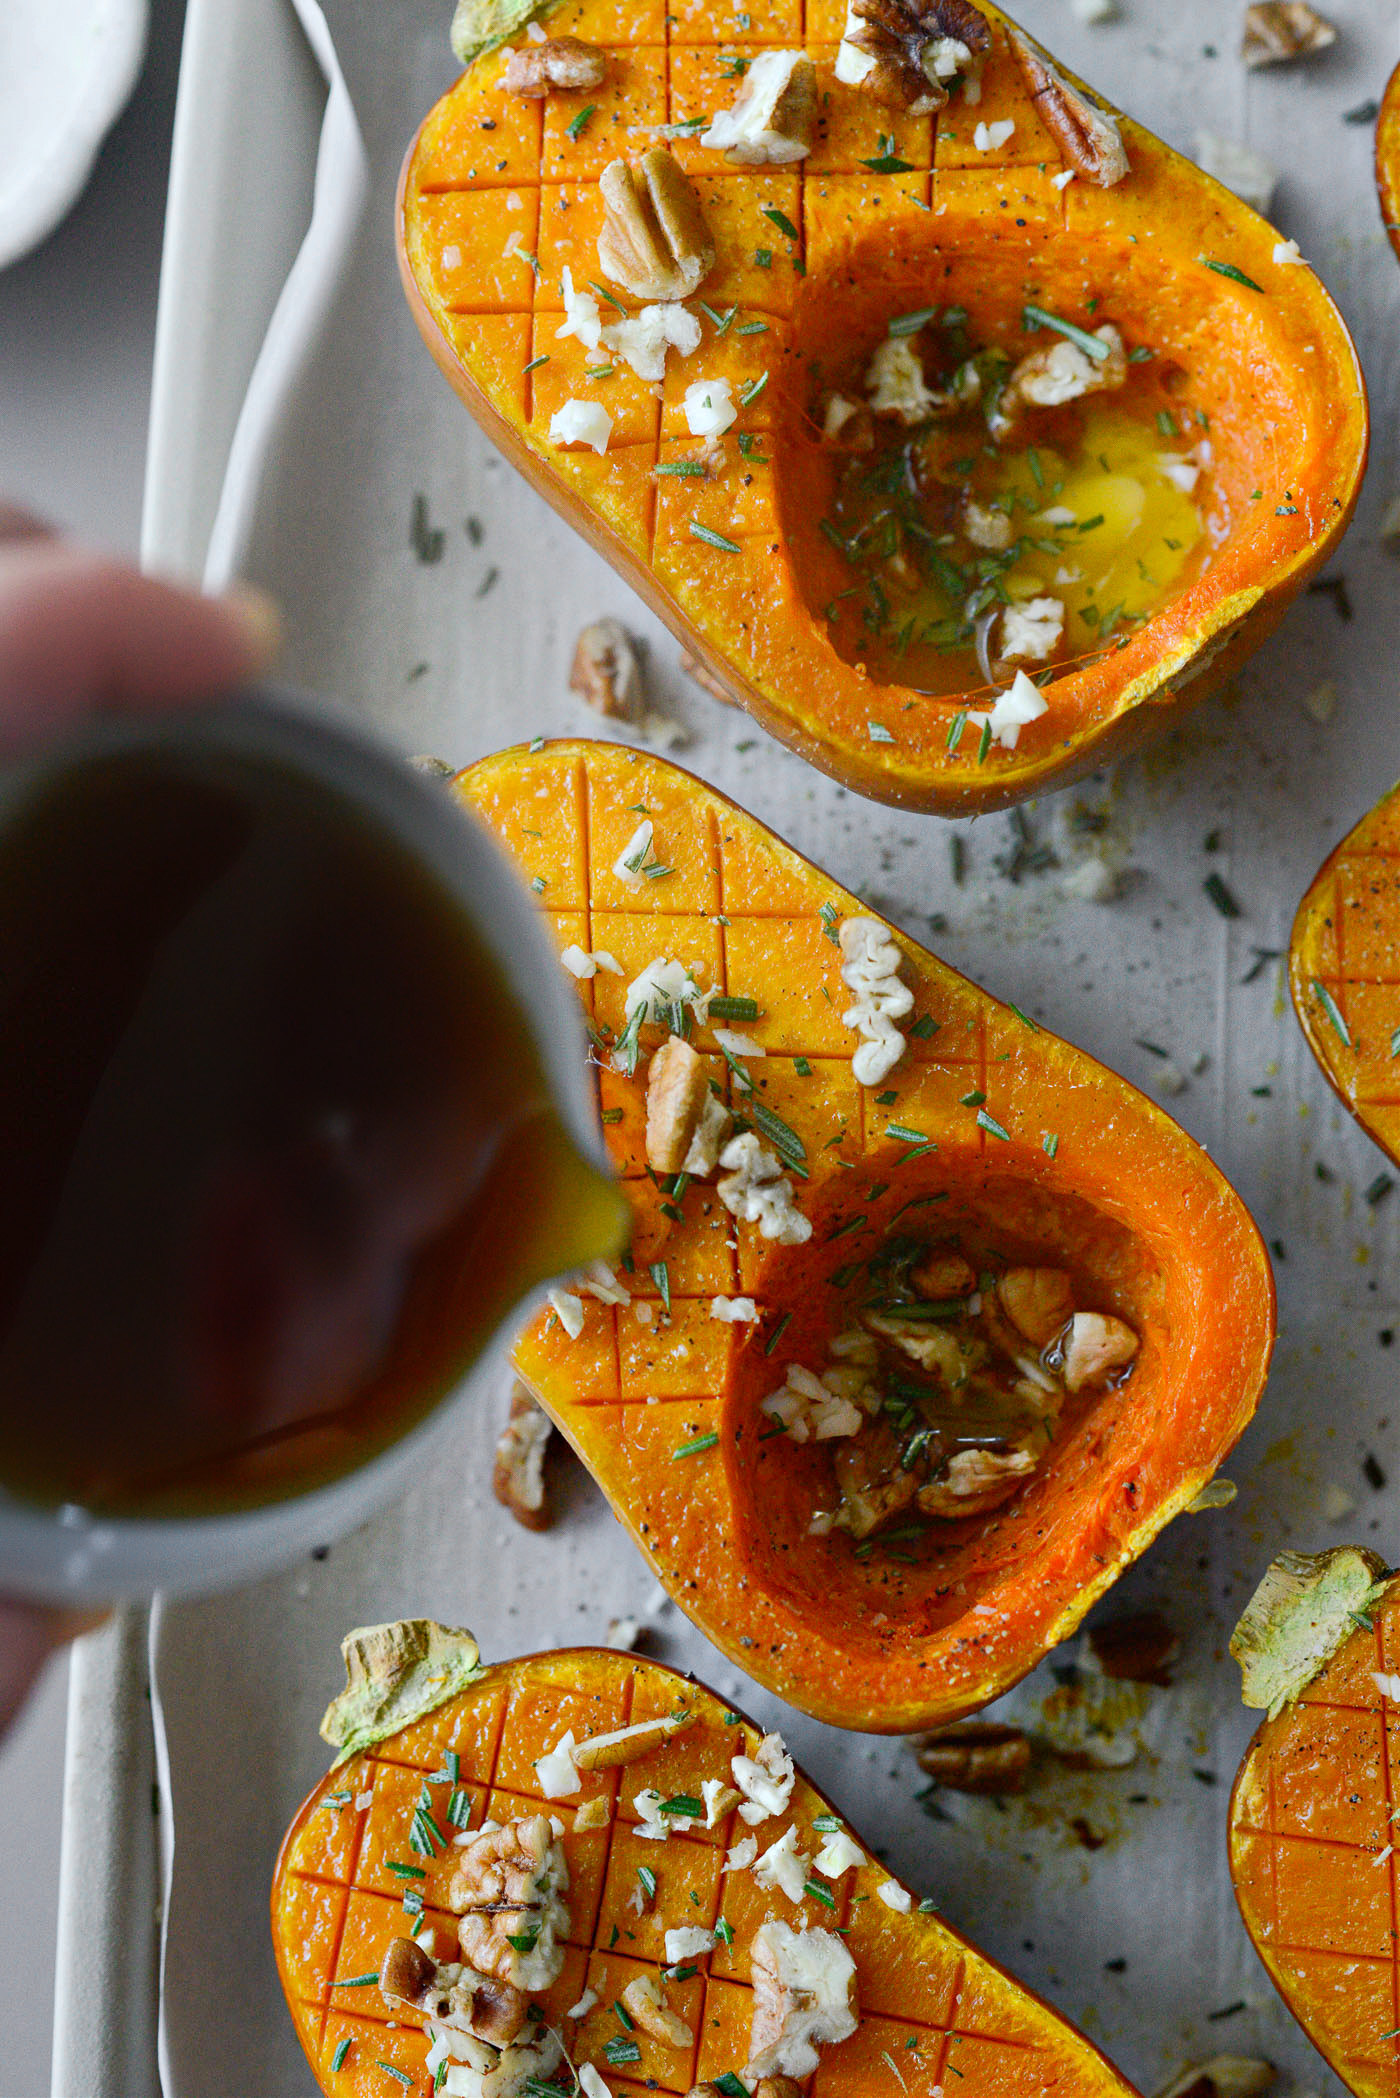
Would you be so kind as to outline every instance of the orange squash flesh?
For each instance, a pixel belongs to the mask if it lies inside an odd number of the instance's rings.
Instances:
[[[843,1929],[858,1972],[859,2030],[826,2051],[810,2087],[816,2098],[859,2098],[885,2088],[924,2098],[955,2086],[961,2098],[1034,2098],[1073,2091],[1075,2098],[1134,2098],[1130,2086],[1079,2032],[930,1913],[895,1914],[876,1894],[890,1876],[873,1861],[831,1883],[813,1874],[834,1905],[762,1891],[747,1871],[721,1876],[726,1847],[755,1832],[762,1850],[794,1823],[808,1857],[826,1840],[811,1824],[834,1810],[799,1773],[788,1811],[751,1832],[731,1813],[711,1832],[700,1824],[661,1843],[636,1838],[632,1796],[643,1787],[698,1796],[703,1778],[728,1780],[731,1757],[756,1750],[760,1735],[710,1691],[659,1665],[614,1652],[581,1648],[496,1665],[453,1701],[325,1777],[302,1806],[281,1848],[272,1889],[272,1926],[280,1978],[305,2052],[327,2098],[378,2098],[398,2087],[425,2098],[432,2089],[419,2013],[386,2005],[373,1984],[344,1982],[377,1973],[389,1940],[404,1933],[403,1883],[385,1864],[410,1858],[422,1869],[423,1919],[436,1929],[439,1959],[453,1956],[456,1918],[445,1911],[454,1852],[432,1861],[407,1850],[408,1822],[424,1781],[454,1751],[472,1803],[471,1823],[554,1810],[565,1823],[572,1923],[562,1976],[541,2002],[576,2063],[594,2062],[615,2098],[639,2098],[648,2090],[687,2093],[696,2081],[744,2071],[751,2018],[750,1957],[754,1931],[770,1916],[797,1928]],[[664,1964],[664,1931],[687,1923],[710,1929],[722,1914],[733,1927],[733,1943],[685,1963],[699,1971],[665,1990],[699,2037],[688,2054],[636,2032],[643,2059],[629,2068],[612,2068],[602,2047],[625,2032],[612,2006],[629,1981]],[[571,1727],[579,1740],[673,1710],[681,1700],[699,1722],[660,1751],[623,1769],[584,1775],[577,1799],[542,1802],[533,1765]],[[615,1810],[607,1826],[580,1835],[571,1831],[577,1801],[602,1795]],[[658,1883],[655,1911],[640,1917],[633,1903],[639,1864],[653,1869]],[[598,2004],[578,2021],[565,2013],[593,1988]],[[348,2040],[339,2071],[330,2067]]]
[[[1400,1163],[1400,1061],[1394,1052],[1400,1021],[1400,790],[1393,790],[1362,820],[1325,861],[1300,904],[1290,938],[1289,965],[1292,1000],[1302,1029],[1328,1081],[1365,1130],[1390,1158]]]
[[[1397,1810],[1400,1806],[1400,1715],[1373,1678],[1400,1671],[1400,1589],[1394,1584],[1368,1612],[1371,1624],[1358,1624],[1293,1705],[1258,1729],[1237,1775],[1229,1813],[1229,1866],[1244,1924],[1271,1978],[1311,2041],[1359,2098],[1392,2098],[1400,2078],[1400,1968],[1397,1964]]]
[[[1276,231],[1136,124],[1122,126],[1132,172],[1110,190],[1074,177],[1030,99],[996,8],[983,8],[994,35],[978,105],[956,98],[936,118],[900,119],[832,76],[845,0],[780,0],[731,39],[711,11],[653,1],[563,0],[547,26],[607,48],[611,72],[601,88],[527,103],[502,92],[500,54],[479,58],[427,118],[405,159],[396,222],[404,290],[432,354],[474,417],[554,507],[615,565],[733,698],[779,738],[864,795],[948,814],[1001,807],[1102,764],[1207,695],[1258,646],[1346,528],[1364,465],[1368,427],[1363,380],[1346,328],[1312,270],[1275,263]],[[1180,426],[1213,447],[1204,507],[1221,540],[1206,568],[1125,638],[1055,674],[1047,712],[1010,748],[981,749],[975,728],[948,749],[954,715],[990,693],[930,697],[877,681],[834,649],[822,610],[853,578],[817,525],[829,509],[833,466],[812,425],[812,363],[870,356],[894,316],[936,305],[966,307],[971,340],[1021,353],[1054,338],[1022,332],[1027,300],[1085,327],[1113,319],[1130,345],[1149,349]],[[722,337],[708,318],[699,351],[670,363],[660,398],[624,366],[602,382],[583,377],[602,358],[558,337],[565,265],[578,289],[599,278],[600,171],[656,142],[654,128],[727,107],[738,89],[731,65],[769,44],[802,45],[818,64],[822,114],[812,155],[791,167],[732,168],[689,136],[669,141],[707,211],[718,260],[691,307],[737,312]],[[716,480],[653,477],[654,466],[697,456],[680,404],[694,380],[729,376],[737,399],[768,375],[727,440],[728,463]],[[604,400],[615,420],[607,455],[551,444],[550,417],[569,397]],[[979,153],[976,125],[1014,122],[1008,142]],[[891,148],[906,170],[880,175],[862,164]],[[721,534],[734,551],[694,537],[692,526]]]
[[[915,1002],[905,1056],[882,1087],[862,1090],[853,1077],[837,924],[862,907],[756,821],[676,766],[619,746],[563,742],[501,753],[460,775],[459,790],[542,893],[560,945],[610,952],[624,968],[579,987],[590,1019],[620,1029],[626,982],[659,955],[695,964],[702,985],[758,1001],[760,1018],[742,1029],[768,1052],[748,1063],[757,1094],[803,1141],[810,1178],[795,1185],[798,1205],[817,1227],[807,1245],[785,1249],[730,1218],[707,1182],[691,1183],[676,1221],[644,1165],[645,1074],[599,1073],[607,1142],[636,1216],[630,1307],[585,1300],[585,1327],[576,1340],[548,1315],[520,1336],[515,1366],[584,1459],[666,1588],[702,1631],[744,1670],[796,1706],[840,1726],[902,1732],[971,1712],[1025,1675],[1210,1477],[1251,1416],[1263,1385],[1275,1324],[1269,1260],[1248,1213],[1216,1167],[1180,1128],[1121,1079],[983,992],[906,938],[898,939]],[[860,1561],[845,1537],[807,1534],[822,1456],[773,1434],[758,1408],[793,1359],[819,1369],[836,1314],[832,1273],[870,1254],[890,1229],[991,1236],[1008,1256],[1070,1267],[1085,1289],[1077,1301],[1120,1312],[1143,1338],[1134,1374],[1063,1427],[1043,1467],[1017,1498],[980,1520],[951,1523],[930,1556],[906,1565],[879,1551]],[[653,856],[674,873],[632,891],[612,871],[645,809],[654,823]],[[756,1300],[758,1324],[732,1327],[711,1317],[711,1299],[741,1293]],[[666,1323],[653,1266],[663,1261],[672,1314]],[[890,1126],[930,1138],[920,1154]],[[740,1104],[721,1057],[712,1070]],[[707,1026],[693,1040],[714,1052]]]
[[[1396,67],[1388,82],[1381,103],[1376,132],[1376,164],[1377,182],[1384,225],[1393,247],[1400,257],[1400,67]]]

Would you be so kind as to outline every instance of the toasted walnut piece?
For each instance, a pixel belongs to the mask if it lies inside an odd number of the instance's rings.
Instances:
[[[918,1507],[925,1514],[948,1519],[959,1519],[988,1512],[1010,1498],[1037,1466],[1037,1457],[1026,1448],[1003,1451],[973,1449],[959,1451],[950,1459],[941,1476],[920,1489],[915,1497]]]
[[[1111,1315],[1092,1312],[1076,1312],[1070,1322],[1063,1343],[1062,1375],[1070,1392],[1075,1393],[1106,1381],[1115,1371],[1125,1368],[1135,1359],[1139,1349],[1138,1335],[1126,1322]]]
[[[832,1932],[813,1928],[796,1931],[778,1920],[762,1924],[753,1939],[751,1963],[754,2008],[745,2081],[751,2083],[766,2076],[806,2078],[818,2068],[820,2046],[847,2038],[857,2029],[854,1962],[843,1940]]]
[[[1063,1329],[1075,1310],[1070,1278],[1065,1271],[1046,1267],[1010,1268],[997,1282],[997,1295],[1002,1308],[1017,1332],[1039,1349],[1046,1347]]]
[[[460,1916],[458,1935],[464,1961],[482,1973],[532,1993],[552,1986],[563,1965],[562,1941],[570,1922],[563,1896],[568,1886],[568,1866],[546,1815],[520,1816],[498,1828],[483,1828],[458,1853],[449,1891],[449,1907]]]
[[[1317,12],[1306,0],[1263,0],[1246,8],[1242,52],[1245,65],[1255,69],[1317,54],[1335,43],[1338,33],[1335,25]]]
[[[837,64],[837,77],[858,85],[880,103],[914,116],[931,113],[947,105],[950,81],[959,75],[975,79],[991,46],[990,28],[983,14],[968,0],[849,0],[847,21]]]
[[[638,722],[646,712],[645,694],[639,660],[629,634],[617,619],[607,616],[585,627],[577,638],[569,680],[570,689],[582,696],[587,704],[604,717]]]
[[[531,42],[513,52],[507,63],[503,81],[505,91],[526,99],[541,99],[555,91],[586,91],[600,86],[608,72],[608,56],[603,50],[575,37],[566,36],[539,43]]]
[[[702,660],[684,649],[680,656],[680,668],[694,683],[723,705],[733,706],[735,702],[727,689]]]
[[[919,1766],[941,1786],[970,1793],[996,1795],[1021,1789],[1031,1762],[1030,1742],[1019,1728],[990,1722],[972,1721],[949,1726],[924,1736],[916,1751]]]
[[[1028,90],[1044,123],[1057,140],[1070,166],[1083,178],[1103,188],[1114,186],[1129,174],[1130,166],[1117,121],[1078,89],[1071,86],[1042,53],[1018,30],[1009,24],[1007,34]]]
[[[580,1803],[575,1815],[574,1828],[575,1833],[582,1833],[608,1826],[612,1817],[611,1803],[604,1794]]]
[[[467,2034],[502,2049],[517,2037],[525,2023],[529,1999],[510,1983],[482,1975],[469,1966],[440,1965],[410,1938],[392,1939],[381,1963],[379,1988],[386,2001],[411,2005],[442,2025]]]
[[[1089,1648],[1102,1674],[1113,1679],[1170,1687],[1169,1665],[1180,1652],[1180,1638],[1160,1614],[1154,1611],[1132,1612],[1091,1628],[1087,1634]]]
[[[525,1527],[539,1532],[549,1528],[552,1519],[544,1473],[544,1460],[552,1431],[552,1424],[519,1378],[512,1381],[508,1421],[497,1443],[493,1479],[494,1497]]]
[[[658,146],[646,152],[635,169],[620,157],[604,169],[599,183],[607,213],[598,243],[599,264],[605,275],[638,297],[656,301],[688,298],[697,290],[713,266],[716,250],[695,190],[672,154]]]
[[[607,1734],[595,1736],[577,1743],[572,1751],[575,1767],[581,1772],[626,1766],[641,1760],[678,1735],[693,1727],[697,1722],[694,1714],[682,1710]]]
[[[1217,2056],[1185,2070],[1159,2093],[1159,2098],[1260,2098],[1277,2082],[1277,2072],[1272,2064],[1262,2059],[1227,2056]]]
[[[646,1143],[647,1164],[659,1175],[680,1172],[700,1124],[707,1100],[711,1098],[704,1060],[681,1036],[672,1034],[653,1054],[648,1071]]]
[[[646,1973],[638,1976],[623,1989],[621,2002],[637,2027],[673,2049],[690,2048],[695,2036],[684,2018],[666,2004],[659,1984],[654,1974]]]

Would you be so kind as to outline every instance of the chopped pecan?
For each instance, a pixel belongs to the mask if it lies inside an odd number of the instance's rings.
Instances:
[[[713,1170],[732,1123],[730,1112],[711,1091],[704,1061],[682,1037],[673,1034],[653,1055],[648,1069],[646,1151],[647,1163],[657,1174],[673,1174],[683,1171],[701,1178]]]
[[[562,1897],[568,1886],[568,1868],[546,1815],[520,1816],[498,1828],[483,1828],[460,1850],[449,1890],[449,1905],[460,1917],[458,1933],[463,1960],[482,1973],[531,1993],[548,1987],[557,1979],[563,1960],[562,1939],[568,1930],[568,1908]]]
[[[544,1459],[552,1431],[551,1422],[519,1378],[512,1380],[508,1421],[497,1443],[493,1479],[494,1497],[525,1527],[539,1532],[549,1527],[552,1519],[544,1473]]]
[[[1016,1727],[985,1721],[969,1721],[947,1726],[925,1736],[916,1751],[919,1766],[940,1785],[956,1790],[979,1794],[995,1795],[1021,1789],[1032,1758],[1028,1738]]]
[[[784,164],[802,159],[811,151],[817,114],[817,78],[814,63],[801,51],[769,50],[752,59],[742,88],[730,110],[718,112],[699,142],[704,149],[724,152],[726,162],[736,165]]]
[[[569,680],[570,689],[583,697],[587,705],[605,717],[638,722],[647,710],[638,654],[625,628],[615,618],[605,617],[586,626],[578,635]]]
[[[998,1279],[997,1292],[1002,1308],[1017,1332],[1038,1349],[1046,1347],[1065,1326],[1074,1313],[1075,1308],[1070,1279],[1066,1271],[1045,1267],[1010,1268]]]
[[[581,1803],[575,1812],[574,1833],[581,1833],[607,1826],[612,1818],[611,1804],[606,1795],[600,1795]]]
[[[379,1988],[390,2003],[405,2003],[425,2013],[437,2023],[467,2033],[497,2048],[504,2048],[517,2037],[525,2023],[529,1999],[509,1982],[480,1974],[470,1967],[453,1964],[441,1966],[410,1938],[392,1939],[381,1963]]]
[[[856,66],[843,68],[838,54],[838,78],[848,78],[884,105],[915,115],[929,114],[947,105],[950,81],[961,73],[974,78],[991,45],[988,21],[969,0],[850,0],[842,48],[860,54]]]
[[[599,264],[605,275],[642,299],[666,301],[691,297],[708,274],[715,260],[714,244],[696,192],[673,155],[660,146],[649,149],[635,169],[620,157],[604,168],[599,184],[607,214],[598,242]]]
[[[734,703],[732,697],[716,675],[710,671],[703,661],[689,651],[682,650],[680,657],[680,669],[696,684],[722,704],[731,707]]]
[[[1008,24],[1008,36],[1029,93],[1044,123],[1056,138],[1071,167],[1085,179],[1101,187],[1112,187],[1129,175],[1130,166],[1117,121],[1064,78],[1037,47],[1018,30]]]
[[[1112,1679],[1170,1687],[1169,1666],[1180,1652],[1180,1638],[1160,1614],[1154,1611],[1129,1613],[1089,1629],[1088,1645],[1103,1674]]]
[[[1010,1498],[1036,1468],[1038,1460],[1030,1450],[1020,1448],[1009,1450],[965,1449],[954,1454],[940,1475],[917,1492],[917,1505],[924,1514],[949,1519],[958,1519],[988,1512]]]
[[[502,84],[506,91],[526,99],[540,99],[559,91],[587,91],[600,86],[608,72],[608,57],[602,49],[574,37],[566,36],[539,43],[530,42],[514,51],[508,61]]]
[[[1317,12],[1306,0],[1263,0],[1246,8],[1242,52],[1246,66],[1255,69],[1313,55],[1334,45],[1338,33],[1335,25]]]
[[[1071,1393],[1106,1383],[1113,1374],[1131,1364],[1139,1350],[1138,1336],[1127,1323],[1111,1315],[1092,1312],[1076,1312],[1066,1330],[1063,1346],[1062,1375]]]
[[[637,2027],[670,2048],[687,2049],[693,2044],[694,2034],[684,2019],[666,2004],[658,1980],[653,1974],[645,1973],[635,1977],[623,1990],[621,2000],[623,2006]]]
[[[910,1270],[909,1281],[916,1294],[928,1300],[935,1301],[969,1296],[977,1287],[976,1272],[964,1256],[954,1252],[935,1252],[930,1253]]]

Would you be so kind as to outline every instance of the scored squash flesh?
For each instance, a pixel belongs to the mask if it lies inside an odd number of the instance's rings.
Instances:
[[[272,1889],[272,1922],[279,1972],[302,2045],[326,2098],[376,2097],[397,2087],[423,2098],[435,2087],[423,2012],[383,1998],[378,1985],[392,1941],[431,1929],[437,1961],[460,1959],[450,1887],[462,1849],[453,1836],[536,1813],[560,1818],[569,1914],[557,1979],[534,2000],[576,2068],[591,2064],[612,2098],[626,2098],[744,2076],[754,2027],[754,1938],[763,1924],[838,1935],[854,1965],[855,2032],[821,2051],[813,2089],[824,2098],[849,2098],[891,2085],[913,2098],[932,2098],[955,2082],[961,2098],[1030,2098],[1071,2090],[1080,2098],[1133,2098],[1131,2088],[1083,2036],[901,1888],[862,1844],[819,1869],[814,1860],[847,1826],[799,1772],[784,1808],[751,1825],[738,1816],[733,1758],[759,1754],[761,1733],[701,1684],[632,1655],[584,1648],[488,1666],[473,1685],[413,1724],[336,1767],[311,1793],[285,1837]],[[582,1773],[568,1797],[546,1797],[535,1765],[570,1731],[578,1743],[680,1709],[694,1721],[666,1744],[623,1766]],[[814,1888],[795,1900],[725,1858],[747,1838],[760,1855],[792,1831]],[[660,1840],[639,1836],[638,1792],[699,1805],[707,1782],[728,1797],[713,1827],[700,1816]],[[681,2024],[671,2045],[614,2009],[629,1988],[650,1979]],[[669,1962],[665,1935],[679,1928],[711,1937],[712,1947]]]
[[[527,99],[504,90],[505,55],[481,54],[426,119],[406,158],[396,222],[405,292],[433,356],[486,432],[569,522],[613,562],[729,694],[777,736],[865,795],[949,813],[1002,806],[1101,763],[1206,695],[1255,649],[1346,527],[1364,464],[1368,424],[1363,381],[1347,331],[1317,277],[1261,218],[1151,135],[1123,119],[1127,174],[1103,188],[1043,119],[998,9],[979,8],[988,43],[975,104],[957,92],[936,115],[900,115],[836,76],[845,0],[789,0],[734,20],[696,4],[569,0],[546,13],[550,38],[580,38],[606,55],[603,84]],[[832,526],[838,453],[822,441],[821,391],[923,312],[932,325],[959,314],[969,347],[1010,359],[1110,325],[1119,332],[1146,430],[1162,425],[1200,467],[1197,504],[1209,549],[1144,603],[1095,601],[1093,630],[1072,614],[1069,658],[1052,666],[1045,713],[1004,737],[958,721],[1012,682],[1010,657],[961,691],[899,661],[899,636],[913,630],[896,583],[873,594]],[[641,309],[600,260],[604,170],[660,144],[691,183],[716,258],[688,303],[699,346],[668,355],[660,383],[566,333],[564,272],[607,324]],[[791,164],[734,166],[702,138],[760,56],[781,47],[805,49],[816,67],[817,117],[810,153]],[[738,418],[719,442],[694,435],[685,397],[703,381],[730,386]],[[606,452],[550,431],[568,402],[607,407]],[[1050,547],[1091,519],[1055,520],[1028,506],[1022,528]],[[946,556],[937,519],[912,550],[925,586]],[[996,576],[965,559],[968,629]],[[966,633],[947,662],[968,665]]]
[[[1376,132],[1376,163],[1377,183],[1384,225],[1392,246],[1400,256],[1400,67],[1396,67],[1388,82],[1381,103]]]
[[[1269,1261],[1249,1215],[1217,1168],[1179,1127],[1126,1083],[897,935],[903,1049],[876,1080],[860,1081],[842,936],[857,919],[892,937],[849,896],[752,818],[675,766],[618,746],[565,742],[501,753],[460,775],[459,790],[536,888],[594,1027],[603,1129],[635,1217],[630,1268],[564,1303],[525,1330],[515,1348],[515,1367],[582,1456],[676,1602],[747,1672],[802,1709],[846,1727],[906,1731],[974,1710],[1021,1678],[1202,1487],[1250,1418],[1263,1384],[1275,1323]],[[975,1519],[921,1523],[917,1539],[812,1524],[829,1502],[832,1442],[798,1443],[766,1406],[795,1365],[817,1373],[889,1242],[914,1235],[926,1248],[1058,1275],[1067,1295],[1047,1334],[1082,1310],[1127,1328],[1131,1346],[1072,1399],[1018,1491]],[[760,1139],[799,1219],[793,1244],[732,1213],[720,1179],[647,1170],[648,1059],[669,1037],[660,1025],[641,1026],[632,1076],[624,1070],[629,988],[675,962],[700,995],[688,1039],[719,1101]]]
[[[1400,967],[1400,789],[1385,796],[1330,854],[1300,903],[1290,937],[1289,970],[1292,1001],[1304,1034],[1329,1083],[1369,1135],[1392,1160],[1400,1160]]]
[[[1298,1670],[1299,1610],[1285,1631],[1279,1659],[1296,1667],[1292,1693],[1259,1728],[1239,1769],[1229,1807],[1229,1864],[1243,1921],[1269,1975],[1310,2039],[1358,2098],[1391,2098],[1400,2077],[1400,1975],[1394,1924],[1398,1877],[1395,1759],[1400,1692],[1400,1591],[1372,1555],[1338,1549],[1313,1558],[1287,1554],[1286,1574],[1297,1591],[1311,1568],[1318,1586],[1335,1576],[1333,1562],[1370,1562],[1362,1571],[1380,1575],[1369,1598],[1331,1629],[1329,1657],[1313,1652]]]

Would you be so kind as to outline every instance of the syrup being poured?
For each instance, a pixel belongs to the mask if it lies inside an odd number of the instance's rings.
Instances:
[[[92,759],[31,796],[0,837],[0,1127],[5,1131],[6,1189],[0,1220],[0,1484],[25,1500],[124,1514],[201,1512],[276,1499],[332,1479],[396,1438],[438,1401],[526,1288],[613,1245],[617,1198],[564,1134],[520,1012],[461,904],[410,852],[325,785],[272,763],[164,749]]]

